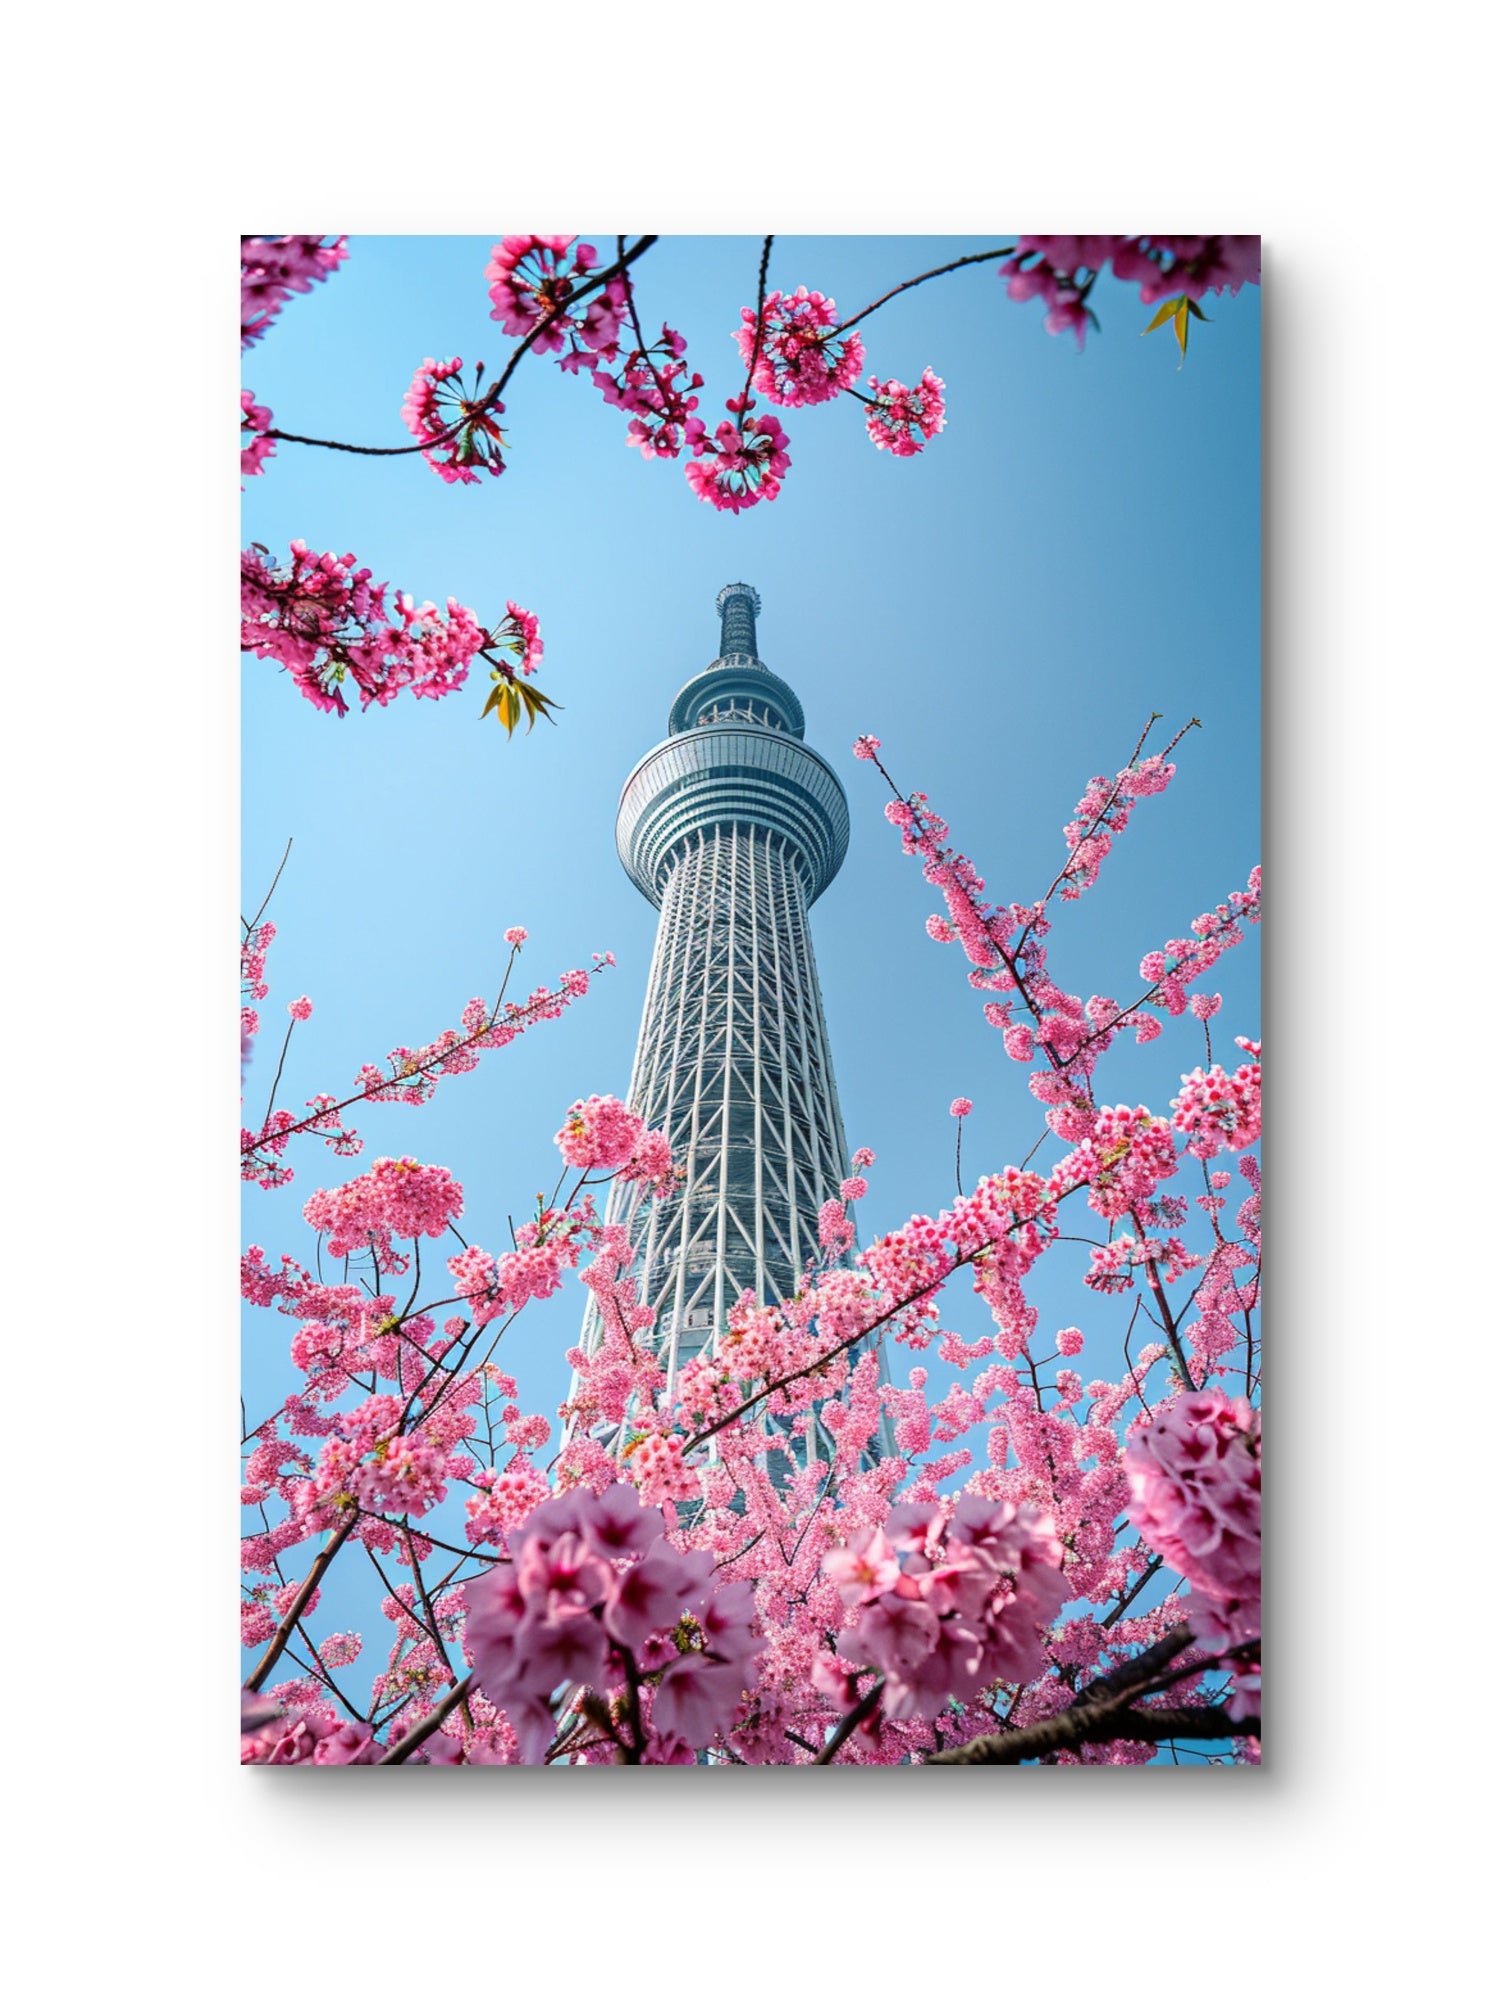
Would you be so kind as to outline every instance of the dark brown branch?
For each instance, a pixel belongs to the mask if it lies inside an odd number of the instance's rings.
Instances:
[[[377,1761],[383,1765],[402,1763],[440,1728],[442,1724],[459,1704],[466,1699],[472,1687],[473,1675],[467,1675],[452,1688],[433,1711],[404,1736]]]
[[[863,1697],[844,1717],[829,1740],[813,1759],[814,1764],[826,1765],[830,1763],[856,1729],[872,1715],[881,1699],[885,1682],[884,1674],[879,1676]]]
[[[978,1738],[925,1759],[928,1764],[991,1764],[1014,1765],[1063,1749],[1074,1749],[1085,1744],[1119,1741],[1160,1742],[1182,1737],[1203,1740],[1223,1740],[1235,1737],[1260,1737],[1260,1716],[1231,1721],[1224,1705],[1135,1710],[1124,1704],[1082,1711],[1075,1707],[1036,1725],[1009,1733]]]
[[[928,1763],[1016,1764],[1059,1750],[1086,1744],[1116,1741],[1164,1741],[1179,1735],[1209,1740],[1260,1735],[1260,1717],[1230,1723],[1223,1706],[1184,1708],[1132,1709],[1132,1701],[1161,1682],[1208,1670],[1211,1664],[1192,1661],[1186,1668],[1172,1666],[1193,1640],[1189,1624],[1179,1623],[1161,1640],[1090,1683],[1066,1711],[1029,1727],[992,1734],[935,1754]]]
[[[357,1516],[353,1510],[331,1534],[323,1549],[315,1560],[296,1596],[252,1673],[243,1684],[247,1690],[254,1692],[260,1689],[271,1669],[285,1648],[330,1564],[356,1525]]]

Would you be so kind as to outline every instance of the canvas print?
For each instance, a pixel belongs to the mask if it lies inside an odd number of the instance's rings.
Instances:
[[[245,236],[242,275],[242,1762],[254,1766],[1250,1765],[1261,1759],[1259,239],[1245,236],[1039,236]]]

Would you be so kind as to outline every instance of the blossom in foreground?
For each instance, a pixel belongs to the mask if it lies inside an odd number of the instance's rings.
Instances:
[[[1123,1459],[1130,1485],[1129,1518],[1147,1543],[1192,1584],[1188,1621],[1202,1643],[1218,1650],[1251,1644],[1261,1633],[1261,1413],[1243,1397],[1232,1400],[1217,1388],[1182,1393],[1131,1438]],[[1232,1714],[1254,1712],[1261,1687],[1257,1666],[1238,1666]]]
[[[875,446],[900,457],[916,455],[944,425],[943,380],[926,367],[917,386],[910,388],[895,379],[881,384],[874,375],[868,379],[872,393],[866,412],[866,428]]]
[[[241,238],[242,282],[242,349],[261,338],[291,293],[307,293],[314,282],[322,282],[347,256],[347,238],[341,235],[328,244],[322,236],[293,235],[277,237],[249,236]]]
[[[758,344],[758,316],[753,308],[742,308],[743,325],[733,336],[748,367],[757,356],[750,383],[772,402],[789,407],[818,404],[832,399],[854,384],[865,357],[862,338],[854,332],[843,339],[833,337],[839,322],[835,301],[801,286],[795,293],[770,292],[763,303]]]
[[[690,1762],[692,1749],[733,1725],[763,1641],[754,1630],[752,1588],[741,1582],[714,1587],[715,1561],[706,1551],[680,1552],[667,1540],[662,1513],[619,1482],[595,1495],[581,1488],[559,1495],[532,1512],[514,1549],[514,1563],[465,1586],[468,1619],[465,1636],[480,1690],[505,1711],[525,1763],[542,1763],[558,1729],[550,1699],[563,1683],[585,1684],[606,1699],[605,1717],[591,1733],[608,1732],[618,1752],[629,1762]]]
[[[462,384],[462,358],[441,362],[426,358],[413,376],[402,405],[402,418],[413,437],[433,447],[420,454],[446,483],[478,483],[481,470],[498,477],[505,469],[503,458],[504,436],[498,421],[506,406],[497,399],[496,388],[482,393],[483,363],[476,366],[473,388],[467,394]]]
[[[1050,1518],[1037,1507],[962,1495],[948,1518],[940,1501],[903,1503],[892,1509],[883,1529],[859,1529],[825,1560],[825,1569],[855,1613],[850,1626],[836,1635],[838,1654],[847,1661],[879,1667],[886,1677],[882,1700],[886,1713],[895,1719],[941,1714],[952,1699],[969,1700],[991,1681],[1027,1683],[1042,1667],[1047,1629],[1070,1593],[1062,1568],[1064,1552]]]

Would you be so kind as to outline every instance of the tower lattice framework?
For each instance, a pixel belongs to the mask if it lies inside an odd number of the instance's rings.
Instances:
[[[656,1314],[651,1336],[669,1380],[725,1326],[728,1310],[745,1289],[769,1303],[793,1293],[818,1245],[818,1211],[850,1170],[809,926],[809,909],[834,878],[847,851],[849,824],[845,795],[830,765],[803,742],[804,713],[793,691],[756,654],[757,592],[739,582],[720,592],[721,654],[681,690],[670,711],[668,736],[640,760],[623,786],[616,827],[618,854],[633,883],[661,911],[629,1094],[633,1110],[667,1134],[683,1179],[676,1194],[655,1199],[636,1184],[614,1186],[606,1218],[625,1224],[636,1247],[637,1294]],[[601,1337],[593,1301],[584,1320],[586,1349]]]

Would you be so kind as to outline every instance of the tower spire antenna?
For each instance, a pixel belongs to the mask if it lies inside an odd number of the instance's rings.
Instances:
[[[759,595],[753,587],[742,581],[723,586],[717,597],[716,605],[721,621],[721,639],[720,658],[742,655],[757,658],[755,618],[761,607]]]

